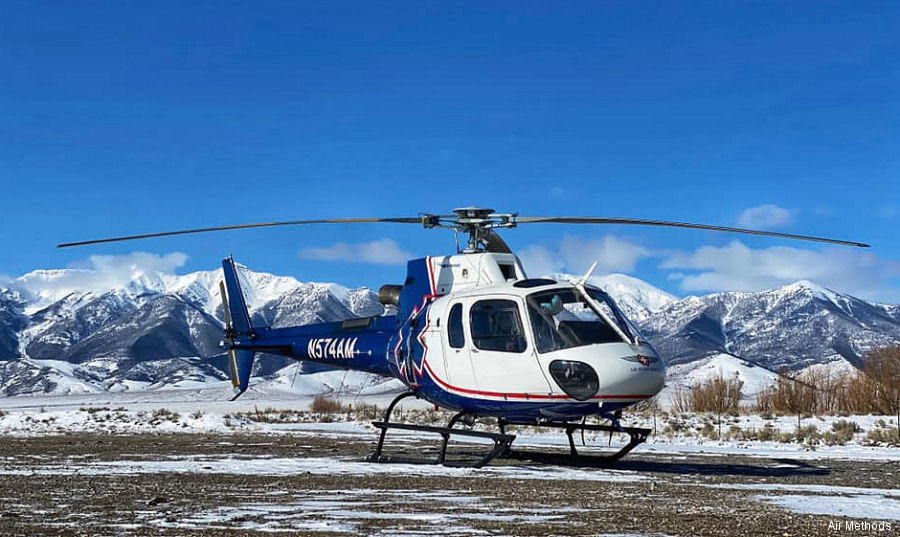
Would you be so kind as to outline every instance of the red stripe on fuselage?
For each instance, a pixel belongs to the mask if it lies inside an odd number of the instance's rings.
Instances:
[[[439,378],[431,369],[427,361],[424,361],[424,367],[434,381],[444,388],[448,390],[456,391],[471,395],[491,397],[499,397],[511,399],[538,400],[557,400],[578,401],[566,395],[548,394],[506,393],[468,389],[454,386]],[[589,399],[595,400],[616,399],[645,399],[651,397],[650,395],[595,395]]]

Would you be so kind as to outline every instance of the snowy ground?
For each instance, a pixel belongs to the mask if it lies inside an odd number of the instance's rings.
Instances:
[[[315,396],[276,385],[251,390],[236,401],[229,401],[231,390],[228,382],[214,387],[151,390],[115,393],[109,392],[60,396],[24,396],[0,398],[0,434],[19,436],[82,433],[128,434],[133,433],[294,433],[295,427],[281,423],[267,423],[252,418],[255,412],[276,409],[298,414],[294,421],[321,421],[321,417],[307,412]],[[819,416],[802,418],[801,427],[814,429],[821,435],[833,431],[836,423],[849,421],[856,424],[858,431],[843,445],[829,445],[825,438],[814,438],[801,441],[760,441],[752,438],[765,431],[771,436],[790,436],[797,428],[797,416],[728,415],[720,419],[711,415],[686,415],[659,412],[625,415],[623,420],[627,425],[650,428],[654,432],[640,451],[659,453],[693,452],[755,454],[763,456],[789,455],[804,458],[843,458],[894,459],[900,457],[900,449],[872,442],[867,436],[870,431],[896,432],[895,416]],[[359,432],[371,432],[368,422],[376,418],[397,394],[392,385],[381,385],[359,395],[348,390],[338,397],[343,403],[363,412],[339,413],[329,417],[330,421],[343,422],[330,427],[348,427]],[[522,430],[516,444],[565,444],[560,434],[543,430]],[[431,405],[421,400],[407,399],[399,407],[400,411],[433,409]],[[314,375],[303,375],[312,392],[318,385]],[[434,414],[435,426],[448,418],[449,413]],[[599,437],[588,433],[587,439]]]
[[[64,530],[67,509],[54,491],[85,488],[80,509],[93,534],[152,535],[234,531],[247,533],[281,531],[329,535],[541,535],[550,534],[605,535],[615,533],[639,535],[715,534],[717,520],[725,516],[738,534],[772,534],[771,519],[808,535],[829,534],[828,521],[863,521],[900,528],[900,448],[865,445],[868,430],[896,428],[894,418],[874,416],[805,418],[802,424],[826,432],[839,420],[853,420],[860,429],[846,445],[730,439],[722,442],[703,435],[719,426],[714,416],[626,415],[627,424],[657,428],[650,440],[614,466],[584,468],[498,460],[482,470],[406,464],[381,465],[362,461],[372,448],[375,430],[368,423],[395,395],[391,392],[344,396],[356,409],[325,418],[307,413],[312,397],[277,389],[255,390],[235,402],[227,401],[231,391],[224,385],[212,388],[9,398],[0,400],[0,534],[41,534],[49,520]],[[796,417],[726,416],[722,432],[771,429],[786,434],[796,429]],[[521,429],[513,447],[565,451],[565,437],[558,433]],[[415,453],[433,450],[435,441],[413,433],[391,432],[389,445]],[[401,406],[402,417],[446,419],[421,400]],[[224,496],[215,502],[206,497],[174,506],[173,497],[192,496],[196,488],[212,487]],[[132,507],[112,509],[96,497],[98,479],[113,504],[125,494]],[[27,500],[2,488],[38,488]],[[587,444],[605,448],[607,437],[586,435]],[[272,422],[255,419],[259,414],[286,417]],[[645,519],[648,508],[659,520]],[[146,504],[161,495],[160,506]],[[504,489],[515,500],[497,495]]]

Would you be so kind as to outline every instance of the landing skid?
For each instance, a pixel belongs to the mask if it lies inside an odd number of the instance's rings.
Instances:
[[[440,427],[391,422],[390,417],[397,403],[408,397],[419,397],[415,392],[411,391],[397,396],[387,408],[383,421],[377,421],[372,424],[381,431],[375,450],[367,461],[386,463],[390,462],[439,464],[447,466],[466,466],[480,468],[499,456],[512,459],[541,461],[559,464],[603,464],[617,461],[646,440],[650,433],[651,429],[608,425],[598,425],[582,423],[558,422],[532,423],[510,422],[501,418],[497,420],[501,433],[492,433],[453,428],[460,421],[472,425],[477,417],[462,411],[453,416],[446,427]],[[382,455],[385,437],[389,429],[394,429],[439,434],[442,438],[439,454],[435,460],[406,459]],[[505,429],[507,425],[564,429],[568,437],[570,450],[569,455],[512,450],[511,445],[517,436],[505,433]],[[620,432],[628,434],[630,438],[629,443],[614,453],[582,455],[578,453],[573,436],[575,431],[592,431],[613,433]],[[459,461],[448,461],[446,457],[449,440],[452,435],[473,438],[489,439],[493,441],[493,448],[474,463],[467,464]]]
[[[603,464],[619,460],[640,444],[645,442],[652,429],[631,427],[617,427],[613,425],[600,425],[581,423],[550,422],[537,424],[509,422],[499,418],[498,423],[502,433],[507,425],[564,429],[569,441],[570,452],[568,456],[555,454],[514,450],[508,450],[505,456],[509,458],[524,460],[533,460],[551,462],[579,462]],[[593,431],[614,433],[621,432],[628,434],[630,438],[630,442],[614,453],[582,455],[578,453],[573,436],[574,431]]]
[[[482,467],[498,456],[508,451],[516,436],[503,433],[493,433],[456,429],[452,428],[457,422],[469,416],[466,412],[459,412],[451,419],[446,427],[429,426],[391,422],[390,417],[394,408],[399,401],[411,396],[417,396],[416,392],[407,392],[400,395],[393,400],[386,411],[383,421],[373,422],[373,426],[381,430],[378,442],[374,452],[368,459],[370,462],[419,463],[439,464],[447,466],[466,466],[478,468]],[[395,429],[439,434],[442,438],[440,451],[436,460],[418,460],[384,456],[382,452],[385,438],[388,429]],[[493,448],[476,461],[468,464],[457,461],[448,461],[446,457],[449,440],[452,435],[474,438],[489,439],[493,441]]]

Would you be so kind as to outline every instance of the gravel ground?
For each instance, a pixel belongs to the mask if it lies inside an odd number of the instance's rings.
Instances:
[[[488,469],[451,471],[427,466],[401,466],[359,464],[372,449],[371,439],[310,433],[299,435],[77,435],[24,438],[0,437],[0,536],[61,535],[160,535],[256,535],[277,530],[296,535],[734,535],[897,535],[900,521],[892,521],[890,531],[853,531],[835,528],[845,517],[795,513],[760,499],[761,495],[789,495],[811,490],[809,485],[890,489],[877,505],[900,505],[900,462],[822,459],[811,461],[697,454],[658,457],[635,451],[626,459],[606,468],[570,468],[558,465],[498,458]],[[296,470],[260,476],[249,465],[297,459],[307,465]],[[719,485],[788,485],[781,491],[728,488]],[[174,468],[131,472],[128,467],[175,462]],[[855,497],[845,490],[827,492],[829,500]],[[424,447],[409,439],[402,447],[414,450]],[[217,464],[226,460],[235,470],[222,470]],[[885,513],[883,520],[897,519],[897,513]]]

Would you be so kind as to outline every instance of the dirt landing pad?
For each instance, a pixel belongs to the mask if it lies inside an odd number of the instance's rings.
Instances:
[[[900,525],[900,465],[897,461],[805,460],[695,454],[649,455],[638,451],[613,466],[595,468],[502,459],[481,470],[415,465],[382,465],[363,462],[373,443],[355,437],[310,433],[299,435],[163,435],[111,436],[91,435],[0,439],[0,535],[141,535],[261,535],[272,531],[300,535],[772,535],[897,535]],[[868,522],[868,531],[847,531],[847,522]]]

